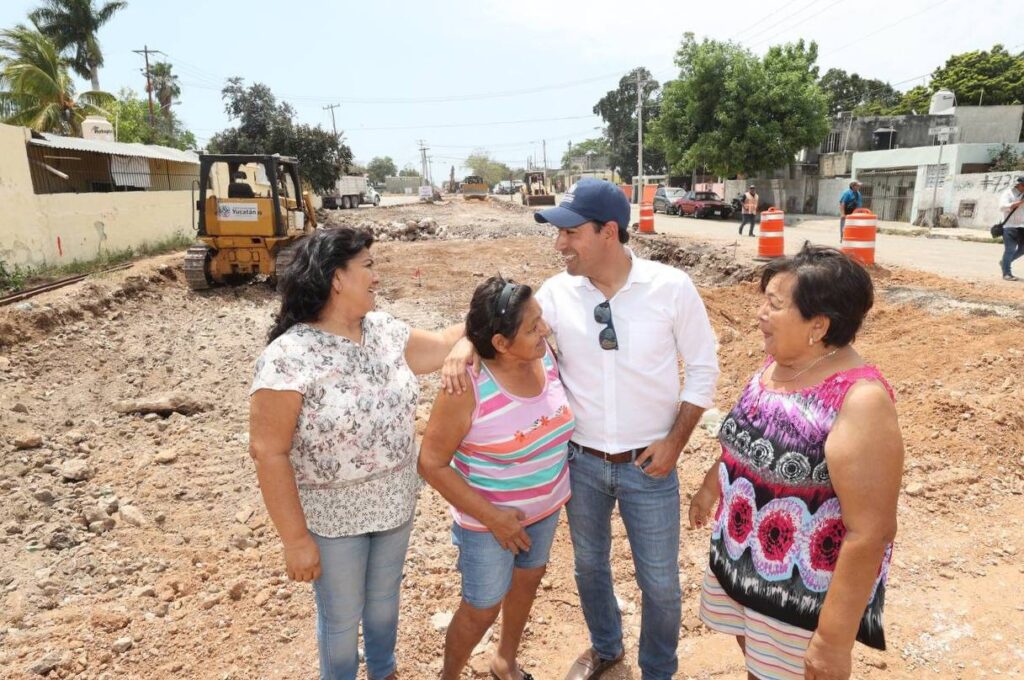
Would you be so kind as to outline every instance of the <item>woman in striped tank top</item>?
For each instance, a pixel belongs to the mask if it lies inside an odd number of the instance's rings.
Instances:
[[[551,349],[545,340],[550,331],[529,286],[512,283],[498,276],[488,280],[476,289],[466,321],[466,335],[482,359],[483,369],[473,378],[474,390],[460,394],[439,393],[423,438],[419,461],[420,474],[451,503],[453,543],[459,548],[458,566],[462,576],[462,601],[447,631],[442,678],[456,680],[484,633],[502,613],[501,639],[490,664],[492,675],[500,680],[532,680],[516,663],[517,650],[538,585],[545,570],[560,511],[570,496],[567,445],[575,425]]]

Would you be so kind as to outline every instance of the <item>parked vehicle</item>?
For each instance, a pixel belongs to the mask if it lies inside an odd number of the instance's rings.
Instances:
[[[344,209],[355,208],[362,204],[371,204],[377,207],[380,203],[380,195],[368,182],[366,176],[341,176],[337,182],[332,193],[322,197],[323,209]]]
[[[497,195],[510,195],[516,192],[516,188],[512,180],[501,180],[493,186],[493,193]]]
[[[675,201],[685,197],[686,193],[685,189],[674,187],[658,187],[654,196],[653,203],[653,211],[656,213],[660,211],[666,214],[676,214]]]
[[[714,216],[726,218],[732,214],[733,208],[714,192],[698,192],[690,191],[683,197],[675,200],[674,204],[676,213],[685,216],[693,216],[699,218]]]

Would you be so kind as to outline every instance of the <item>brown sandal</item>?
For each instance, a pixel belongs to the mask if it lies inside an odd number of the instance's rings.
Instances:
[[[621,661],[624,657],[624,651],[617,657],[613,659],[602,659],[593,648],[589,648],[580,655],[573,664],[566,675],[564,680],[591,680],[597,678],[610,668]]]

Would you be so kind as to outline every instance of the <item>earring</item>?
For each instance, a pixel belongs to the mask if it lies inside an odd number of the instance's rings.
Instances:
[[[809,346],[813,346],[815,343],[816,342],[813,336],[813,335],[809,337]]]

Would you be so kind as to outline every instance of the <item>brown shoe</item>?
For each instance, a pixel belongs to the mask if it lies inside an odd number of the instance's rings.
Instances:
[[[593,648],[588,648],[575,661],[566,675],[564,680],[589,680],[597,678],[610,668],[619,662],[624,658],[624,652],[614,659],[604,659],[599,656]]]

